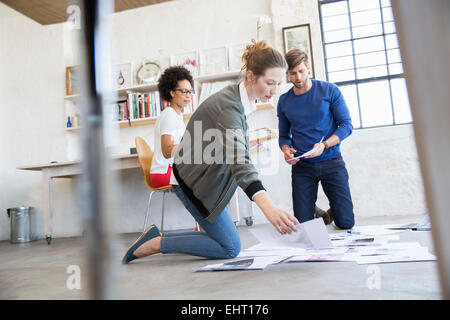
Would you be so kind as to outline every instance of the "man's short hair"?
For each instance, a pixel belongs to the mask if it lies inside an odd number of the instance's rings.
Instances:
[[[288,70],[292,69],[303,62],[304,62],[306,66],[309,66],[309,62],[307,53],[297,48],[295,48],[288,51],[285,56],[288,66]]]

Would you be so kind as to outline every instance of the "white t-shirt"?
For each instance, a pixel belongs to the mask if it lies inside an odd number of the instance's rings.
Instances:
[[[150,171],[150,173],[163,174],[167,174],[168,166],[173,164],[173,158],[166,159],[162,153],[161,144],[161,135],[171,135],[173,138],[175,144],[179,144],[186,128],[183,118],[182,114],[179,115],[172,107],[168,107],[162,111],[157,120],[155,126],[155,131],[154,136],[155,140],[154,147],[154,154]]]

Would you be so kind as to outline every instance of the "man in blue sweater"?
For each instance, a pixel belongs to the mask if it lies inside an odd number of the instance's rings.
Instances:
[[[307,55],[299,49],[292,49],[286,55],[288,66],[288,77],[294,86],[280,97],[277,109],[279,121],[279,145],[283,152],[286,162],[292,166],[292,190],[294,213],[295,217],[301,222],[305,222],[314,218],[319,180],[331,206],[327,213],[334,220],[337,227],[344,229],[351,229],[354,224],[354,218],[353,207],[346,168],[340,152],[340,143],[351,134],[353,128],[348,108],[339,88],[334,84],[309,78],[310,67]],[[308,156],[298,159],[291,159],[313,149],[316,150]]]

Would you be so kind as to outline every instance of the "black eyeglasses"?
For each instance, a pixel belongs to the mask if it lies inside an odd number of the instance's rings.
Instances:
[[[178,91],[183,95],[189,95],[187,94],[191,95],[195,94],[195,93],[194,89],[190,90],[182,89],[176,89],[173,91]]]

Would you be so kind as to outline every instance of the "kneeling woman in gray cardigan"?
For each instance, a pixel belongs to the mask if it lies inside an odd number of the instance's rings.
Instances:
[[[188,124],[175,156],[171,181],[174,192],[205,232],[177,232],[161,235],[156,226],[152,225],[142,234],[128,250],[123,259],[123,263],[156,253],[182,253],[216,259],[233,258],[239,254],[241,247],[239,234],[229,214],[228,203],[239,185],[250,199],[257,204],[271,224],[282,234],[297,231],[295,224],[299,223],[294,216],[275,206],[268,196],[250,159],[246,115],[255,110],[255,100],[267,101],[276,93],[285,76],[287,66],[283,55],[262,41],[258,42],[253,41],[252,45],[247,46],[242,58],[244,65],[242,69],[246,72],[244,81],[237,85],[231,85],[210,96],[196,109]]]

